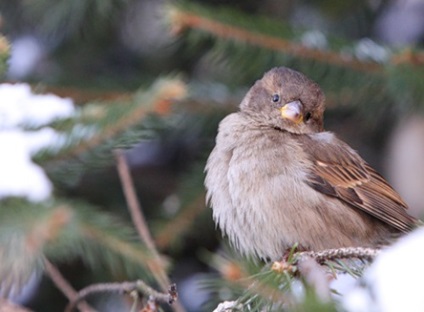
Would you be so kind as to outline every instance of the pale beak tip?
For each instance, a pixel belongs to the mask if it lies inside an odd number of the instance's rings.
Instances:
[[[283,118],[288,119],[296,123],[296,124],[300,123],[303,119],[302,110],[302,105],[300,101],[296,100],[297,101],[293,101],[286,104],[280,109],[281,115]]]

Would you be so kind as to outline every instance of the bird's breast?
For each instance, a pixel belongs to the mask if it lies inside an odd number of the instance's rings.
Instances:
[[[232,147],[218,157],[228,158],[224,183],[228,192],[227,207],[219,207],[218,201],[222,204],[222,199],[217,199],[215,205],[212,199],[212,204],[215,219],[236,247],[246,254],[255,254],[263,258],[277,258],[291,244],[295,243],[300,234],[302,214],[305,208],[299,205],[304,197],[309,190],[305,183],[308,162],[300,160],[302,151],[301,147],[287,135],[274,129],[266,131],[244,129],[241,133],[226,136],[226,144]],[[219,140],[216,149],[220,149]],[[313,191],[309,197],[313,198]],[[208,171],[214,171],[210,167]]]

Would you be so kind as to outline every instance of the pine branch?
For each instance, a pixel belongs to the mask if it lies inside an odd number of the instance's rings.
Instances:
[[[357,259],[371,261],[379,254],[380,249],[359,247],[351,247],[349,248],[343,248],[331,249],[315,252],[316,251],[297,252],[288,256],[287,260],[272,263],[271,270],[277,273],[300,277],[304,280],[306,286],[310,287],[320,302],[331,304],[331,292],[329,282],[331,276],[328,271],[324,269],[323,265],[327,266],[330,270],[334,270],[333,261],[340,264],[336,271],[342,271],[348,273],[354,277],[359,276],[350,268],[348,263],[344,263],[339,259]]]
[[[379,254],[380,250],[381,249],[361,247],[349,247],[345,248],[341,248],[318,251],[313,251],[295,252],[282,260],[283,261],[277,261],[273,263],[271,269],[278,273],[286,273],[295,275],[299,270],[299,266],[302,266],[303,261],[310,262],[309,260],[312,259],[319,265],[326,265],[329,269],[347,272],[353,276],[359,276],[348,266],[349,265],[340,260],[348,260],[355,259],[371,261]],[[294,251],[296,247],[294,245],[292,251]]]
[[[98,211],[95,207],[76,201],[69,201],[59,200],[41,204],[30,203],[20,200],[3,201],[0,211],[0,286],[2,294],[8,294],[12,288],[19,291],[33,273],[42,270],[44,258],[57,262],[80,258],[94,270],[99,270],[107,268],[106,272],[119,273],[125,276],[140,277],[152,279],[151,271],[146,268],[157,270],[167,265],[163,259],[159,262],[148,253],[140,242],[135,240],[135,234],[132,228],[103,211]]]
[[[130,293],[136,291],[141,293],[149,297],[155,301],[158,301],[170,304],[171,306],[177,299],[177,293],[175,284],[171,285],[167,291],[167,293],[161,293],[155,290],[149,286],[141,280],[133,282],[113,283],[108,283],[94,284],[86,287],[79,291],[74,298],[70,302],[66,308],[64,312],[71,312],[78,303],[85,298],[93,294],[100,293],[110,292],[125,293]]]
[[[298,43],[301,36],[291,31],[287,25],[256,16],[251,16],[228,10],[219,10],[184,2],[177,5],[169,5],[167,17],[171,31],[175,35],[180,34],[187,30],[192,30],[205,33],[221,39],[244,43],[274,51],[287,54],[303,59],[307,59],[342,67],[355,71],[384,74],[384,67],[402,64],[417,66],[424,65],[424,52],[408,49],[401,51],[391,50],[392,56],[383,61],[377,62],[358,58],[353,52],[347,55],[346,51],[351,50],[350,44],[339,39],[327,37],[330,46],[326,50],[314,47],[309,47],[304,44]],[[282,30],[277,34],[272,30],[262,26],[264,24],[271,24],[274,29]],[[235,16],[235,18],[224,18],[227,16]],[[249,21],[244,23],[238,20]]]
[[[71,222],[72,218],[72,214],[68,208],[62,205],[46,207],[45,205],[29,203],[19,199],[10,199],[2,202],[0,213],[0,293],[7,295],[13,290],[18,293],[21,288],[35,272],[42,270],[44,250],[47,246],[59,240],[61,236],[61,229],[68,226]]]
[[[273,263],[271,267],[259,263],[253,264],[249,261],[245,261],[214,255],[208,262],[221,273],[223,279],[219,282],[209,282],[211,289],[227,289],[233,295],[225,298],[237,298],[236,302],[244,309],[251,311],[278,311],[287,309],[296,311],[304,309],[308,311],[312,307],[317,310],[328,311],[336,311],[335,303],[331,298],[330,280],[332,276],[331,267],[331,262],[340,259],[360,259],[369,260],[378,254],[379,249],[354,247],[350,248],[331,249],[318,252],[296,252],[296,248],[292,249],[293,254],[284,261]],[[303,283],[305,294],[301,300],[292,290],[294,280]],[[340,266],[342,271],[349,273],[356,277],[359,276],[348,267]]]
[[[294,306],[295,301],[289,292],[294,276],[289,274],[275,274],[269,267],[257,262],[214,254],[211,259],[206,261],[221,274],[221,279],[211,278],[207,285],[210,291],[219,293],[221,289],[226,289],[232,295],[226,295],[225,299],[232,298],[237,298],[237,302],[243,307],[242,311],[247,308],[250,311],[266,311],[266,307],[272,306],[275,311],[280,311],[283,306]]]
[[[182,33],[185,29],[190,29],[207,33],[221,39],[230,40],[241,43],[245,43],[267,49],[291,55],[300,58],[314,60],[320,62],[343,67],[356,71],[376,73],[383,70],[382,64],[357,59],[353,55],[347,56],[339,51],[323,50],[312,48],[306,46],[295,42],[293,37],[283,38],[253,30],[233,25],[228,22],[223,22],[210,17],[214,12],[211,7],[208,14],[203,14],[205,13],[191,5],[189,10],[186,6],[171,6],[168,10],[168,17],[172,33],[177,34]],[[239,14],[238,18],[249,19],[252,24],[256,25],[261,22],[252,16],[240,16]],[[288,27],[279,23],[279,29]]]
[[[117,148],[131,148],[142,140],[158,136],[157,129],[152,129],[152,125],[157,125],[158,115],[165,115],[170,113],[171,107],[175,100],[182,98],[186,92],[186,86],[179,79],[158,79],[148,90],[136,92],[130,101],[126,102],[117,101],[113,103],[86,104],[76,119],[67,121],[66,125],[56,125],[66,127],[67,137],[67,143],[59,151],[54,147],[50,150],[46,150],[38,154],[34,161],[42,164],[50,178],[57,188],[67,189],[77,184],[82,176],[89,169],[102,169],[113,163],[112,151]]]
[[[174,79],[158,79],[148,90],[135,94],[132,100],[129,104],[117,103],[115,109],[109,105],[104,108],[101,113],[98,112],[92,115],[88,112],[89,116],[82,115],[82,120],[92,119],[91,122],[97,125],[99,129],[95,135],[86,140],[81,141],[70,149],[65,149],[60,153],[54,156],[50,161],[61,161],[75,157],[92,149],[120,134],[133,126],[138,124],[143,117],[150,113],[156,113],[161,115],[165,115],[169,113],[171,108],[171,104],[177,99],[184,97],[186,93],[186,87],[180,80]]]
[[[321,264],[326,263],[324,262],[328,260],[345,259],[349,259],[353,258],[362,259],[370,261],[374,259],[379,253],[380,249],[373,248],[355,247],[350,247],[346,248],[330,249],[316,252],[314,251],[298,252],[300,253],[295,254],[295,258],[300,259],[305,256],[313,258],[317,263]]]

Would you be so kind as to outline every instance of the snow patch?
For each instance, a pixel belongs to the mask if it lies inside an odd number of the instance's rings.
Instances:
[[[64,135],[57,132],[46,125],[56,120],[73,117],[75,110],[72,100],[59,97],[51,94],[43,95],[33,94],[29,85],[25,84],[0,84],[0,145],[2,149],[0,156],[0,199],[10,197],[22,197],[34,202],[46,200],[52,195],[52,185],[42,168],[33,162],[31,157],[41,150],[47,148],[63,146],[66,140]],[[25,127],[37,127],[37,130],[30,131]]]
[[[424,228],[420,228],[402,238],[392,246],[388,248],[379,255],[371,266],[366,271],[358,286],[354,288],[344,297],[343,302],[344,308],[348,311],[352,312],[373,311],[391,312],[400,311],[424,311],[424,300],[422,284],[424,277]]]
[[[22,127],[39,127],[45,125],[58,119],[65,119],[73,116],[75,112],[74,106],[71,99],[61,98],[52,94],[40,95],[32,93],[29,85],[25,84],[0,84],[0,129]]]

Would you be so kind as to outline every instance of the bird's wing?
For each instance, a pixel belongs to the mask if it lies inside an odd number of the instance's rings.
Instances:
[[[417,221],[406,213],[407,206],[395,190],[388,184],[384,178],[371,167],[352,149],[348,145],[334,137],[332,134],[327,132],[306,136],[302,140],[303,149],[308,155],[313,163],[308,179],[308,184],[316,190],[330,196],[336,197],[350,205],[360,209],[388,224],[402,232],[406,232],[412,229]]]

